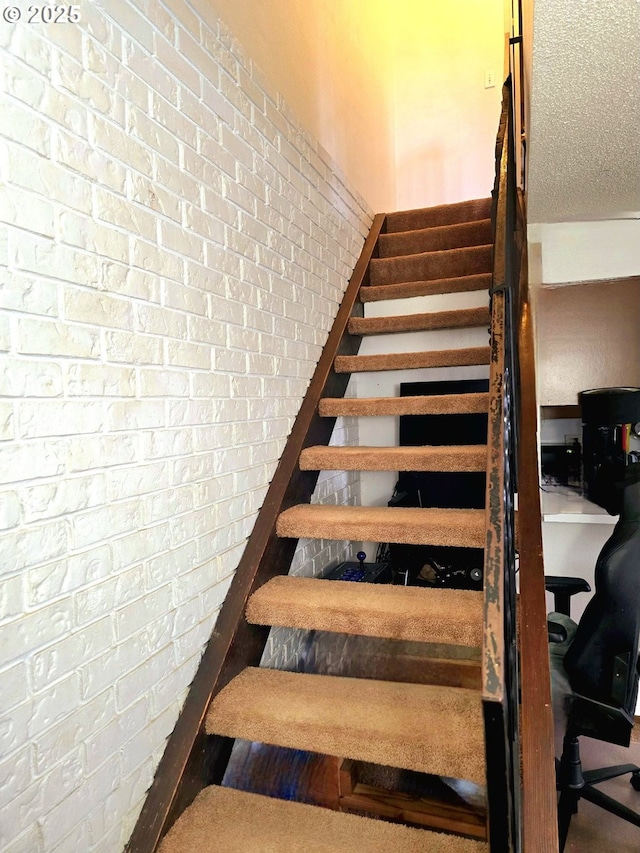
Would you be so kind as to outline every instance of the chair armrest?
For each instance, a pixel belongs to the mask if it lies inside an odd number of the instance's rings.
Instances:
[[[555,621],[547,620],[548,638],[549,643],[554,643],[558,644],[564,642],[567,638],[567,632],[563,625]]]
[[[554,595],[554,611],[570,616],[570,602],[571,596],[580,592],[590,592],[591,588],[588,582],[582,578],[546,575],[545,578],[545,589]]]

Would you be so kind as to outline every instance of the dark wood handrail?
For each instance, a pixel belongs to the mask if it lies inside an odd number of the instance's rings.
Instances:
[[[320,472],[301,472],[298,466],[299,453],[307,446],[328,443],[336,418],[319,418],[318,403],[322,396],[343,397],[350,374],[337,374],[332,367],[337,354],[357,354],[361,338],[346,332],[350,316],[363,314],[357,293],[368,277],[368,267],[385,220],[384,213],[375,217],[315,371],[227,595],[176,726],[168,742],[140,816],[126,849],[126,853],[154,853],[161,838],[204,786],[221,781],[233,740],[207,737],[204,732],[204,719],[212,698],[244,667],[258,664],[268,637],[268,628],[249,625],[243,617],[246,601],[253,591],[275,575],[288,573],[297,543],[295,539],[279,539],[275,534],[276,519],[283,510],[297,503],[310,501]]]
[[[489,823],[488,834],[491,848],[511,853],[519,851],[520,819],[519,810],[520,794],[518,736],[518,702],[515,609],[515,562],[513,496],[513,435],[514,353],[512,343],[512,266],[509,227],[511,221],[509,181],[513,174],[511,164],[510,89],[508,81],[503,90],[503,106],[496,148],[496,183],[494,189],[494,250],[491,298],[491,357],[490,361],[486,514],[486,534],[484,573],[484,612],[482,666],[483,679],[482,692],[485,734]]]
[[[558,850],[553,723],[548,653],[538,474],[534,352],[531,311],[528,295],[523,203],[518,206],[515,185],[510,84],[507,80],[497,147],[497,160],[492,301],[492,357],[487,504],[488,533],[485,560],[485,647],[483,651],[483,692],[489,768],[489,750],[501,749],[504,772],[511,777],[501,810],[511,815],[493,836],[491,826],[493,810],[489,791],[489,832],[500,848],[528,853],[554,853]],[[513,506],[508,506],[516,484],[507,482],[517,467],[518,493],[518,547],[520,562],[520,596],[517,614],[515,606],[515,568]],[[495,783],[500,791],[500,762],[492,759],[499,772]]]
[[[523,235],[523,261],[521,267],[521,300],[519,334],[521,389],[520,393],[519,492],[520,613],[521,731],[523,806],[523,853],[556,853],[558,846],[553,717],[551,707],[551,690],[547,636],[540,498],[538,485],[537,404],[535,390],[535,358],[532,315],[528,292],[526,246]]]

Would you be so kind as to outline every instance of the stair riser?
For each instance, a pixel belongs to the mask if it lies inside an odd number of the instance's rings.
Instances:
[[[382,334],[390,334],[407,332],[479,327],[488,326],[490,321],[488,308],[472,308],[426,314],[387,317],[351,318],[348,327],[350,333],[364,336]]]
[[[491,223],[489,219],[476,222],[381,235],[378,244],[379,257],[387,258],[433,251],[439,251],[472,246],[486,245],[492,242],[492,234]]]
[[[492,256],[492,245],[439,252],[433,252],[389,259],[372,259],[370,266],[370,285],[376,285],[398,283],[419,280],[429,280],[485,273],[491,272]]]
[[[335,359],[334,368],[337,373],[346,373],[368,371],[401,370],[419,368],[469,366],[489,364],[490,360],[490,347],[477,347],[461,350],[453,350],[412,353],[387,354],[363,356],[339,356]]]
[[[464,447],[452,448],[450,452],[442,453],[438,449],[423,451],[417,448],[377,448],[365,449],[359,448],[320,447],[303,451],[299,463],[301,470],[373,471],[478,472],[486,470],[487,450],[485,446],[471,451]]]
[[[381,285],[377,286],[368,285],[361,288],[359,296],[363,303],[451,293],[469,292],[490,289],[492,276],[489,272],[470,276],[439,279],[428,281],[415,281]]]
[[[385,221],[386,231],[388,233],[448,225],[489,218],[491,214],[491,198],[485,198],[417,210],[401,211],[388,214]]]
[[[460,397],[448,395],[413,397],[367,398],[322,398],[319,404],[319,414],[323,417],[354,416],[389,416],[412,415],[438,415],[484,413],[488,412],[489,399],[488,394],[465,394],[461,405]]]

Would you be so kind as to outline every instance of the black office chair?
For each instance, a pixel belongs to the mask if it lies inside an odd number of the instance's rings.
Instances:
[[[550,654],[555,708],[565,714],[565,731],[562,758],[556,762],[557,786],[560,793],[558,808],[560,851],[564,849],[572,814],[576,812],[579,800],[583,798],[640,827],[640,815],[593,787],[598,783],[630,772],[632,786],[640,792],[640,767],[630,764],[582,772],[578,738],[583,735],[628,747],[633,726],[639,678],[638,662],[640,626],[640,463],[625,468],[625,478],[620,493],[620,518],[598,557],[595,570],[595,592],[577,626],[565,613],[552,613],[549,618]],[[569,597],[574,579],[567,579],[569,586],[563,592],[561,580],[556,577],[552,582],[554,594]]]

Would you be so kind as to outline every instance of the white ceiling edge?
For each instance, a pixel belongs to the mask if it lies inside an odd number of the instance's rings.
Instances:
[[[529,224],[527,229],[528,245],[539,244],[541,269],[540,274],[542,286],[556,285],[630,277],[640,275],[640,218],[629,218],[601,221],[593,221]]]

